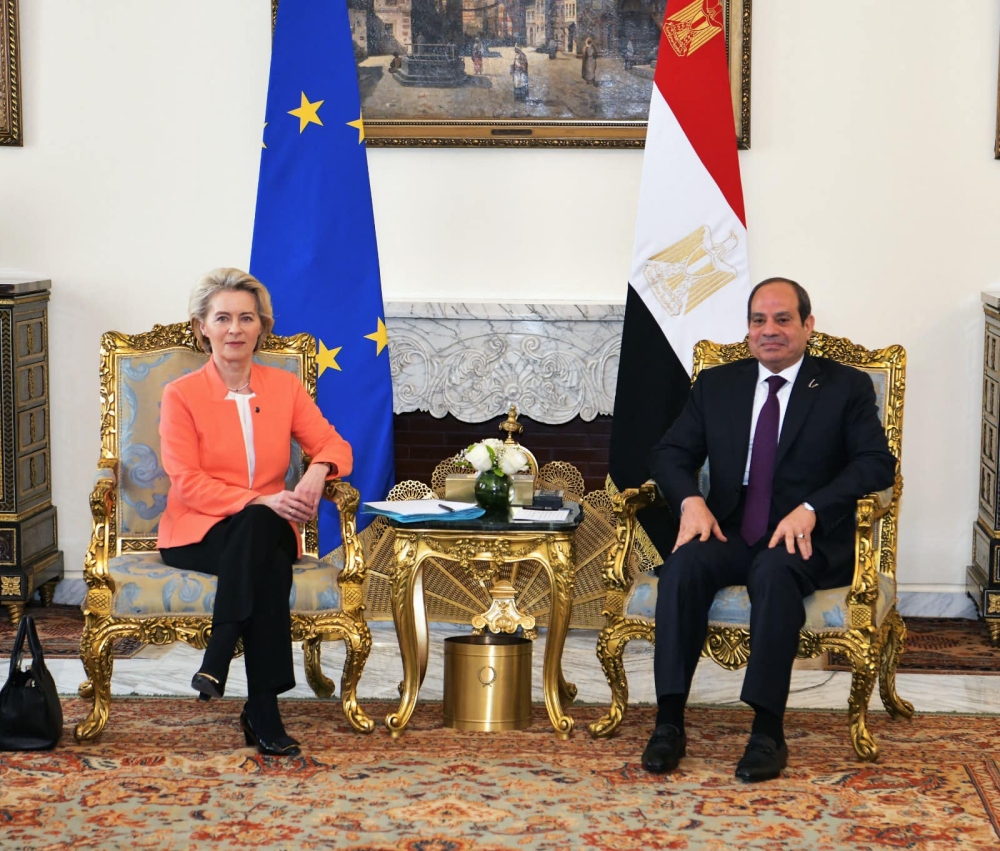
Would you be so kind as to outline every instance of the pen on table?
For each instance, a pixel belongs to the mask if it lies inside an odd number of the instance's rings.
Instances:
[[[438,503],[439,508],[443,509],[448,512],[454,512],[455,510],[454,508],[443,503]]]

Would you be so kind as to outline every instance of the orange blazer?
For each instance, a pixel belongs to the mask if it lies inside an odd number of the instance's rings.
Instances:
[[[250,381],[256,395],[252,400],[255,471],[253,483],[248,487],[249,472],[243,434],[236,402],[226,399],[228,391],[211,358],[205,366],[164,386],[159,430],[163,465],[171,483],[165,511],[159,523],[158,548],[198,543],[215,523],[238,512],[257,497],[282,491],[290,461],[290,441],[293,436],[313,461],[332,464],[330,478],[349,475],[353,464],[352,448],[328,422],[294,373],[253,363]]]

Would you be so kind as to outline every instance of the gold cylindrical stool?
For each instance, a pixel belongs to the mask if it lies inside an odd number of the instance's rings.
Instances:
[[[488,632],[482,635],[456,636],[445,640],[443,713],[445,726],[463,730],[488,731],[517,730],[531,726],[531,686],[532,642],[527,639],[505,634],[496,635]]]

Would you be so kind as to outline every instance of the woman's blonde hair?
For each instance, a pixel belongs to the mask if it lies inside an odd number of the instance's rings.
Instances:
[[[204,276],[191,294],[189,302],[189,313],[192,331],[200,346],[206,353],[212,353],[211,344],[201,332],[201,324],[205,323],[212,299],[222,291],[244,291],[254,295],[262,328],[253,351],[258,352],[272,330],[274,323],[272,303],[266,287],[250,274],[235,268],[223,267],[211,271]]]

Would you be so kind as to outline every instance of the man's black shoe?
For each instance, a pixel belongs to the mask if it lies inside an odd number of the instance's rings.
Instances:
[[[646,771],[654,773],[664,773],[675,769],[678,765],[680,759],[685,756],[686,748],[686,735],[680,732],[678,728],[671,724],[661,724],[655,728],[642,755],[641,764]]]
[[[751,735],[744,754],[738,763],[735,772],[736,777],[745,782],[755,782],[773,779],[779,776],[782,768],[787,765],[788,753],[787,744],[783,742],[779,747],[771,737],[758,733]]]

